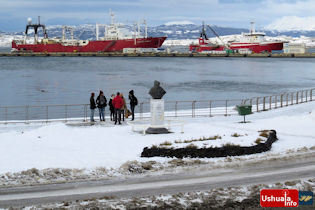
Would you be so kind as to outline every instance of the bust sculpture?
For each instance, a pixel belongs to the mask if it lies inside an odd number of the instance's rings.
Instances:
[[[154,82],[154,86],[150,89],[149,93],[152,97],[154,99],[161,99],[166,93],[166,91],[161,87],[160,86],[160,82],[156,80]]]

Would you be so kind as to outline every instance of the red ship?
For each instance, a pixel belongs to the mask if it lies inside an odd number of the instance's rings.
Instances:
[[[223,45],[216,45],[211,43],[205,34],[204,26],[199,39],[199,45],[190,45],[190,51],[195,52],[220,51],[220,50],[224,51],[228,49],[235,50],[240,52],[244,50],[255,53],[271,52],[274,50],[282,50],[284,41],[267,41],[265,38],[265,33],[255,31],[255,27],[253,22],[251,22],[251,28],[250,33],[242,33],[240,40],[228,43],[224,43],[222,40],[210,26],[208,26],[212,31],[221,41]]]
[[[192,44],[189,46],[189,50],[192,52],[197,52],[199,53],[204,52],[202,53],[217,51],[224,51],[225,49],[225,47],[223,46],[211,43],[208,38],[205,30],[204,23],[203,24],[202,31],[201,31],[199,39],[198,38],[199,43],[197,44]]]
[[[251,22],[251,26],[250,33],[244,33],[240,34],[242,35],[239,41],[235,42],[231,42],[229,45],[230,49],[235,50],[243,49],[247,49],[253,52],[254,53],[260,53],[267,52],[271,53],[274,50],[282,50],[283,48],[283,41],[267,41],[265,38],[265,33],[261,32],[256,32],[254,22]]]
[[[111,14],[112,20],[110,25],[106,25],[96,24],[96,40],[77,40],[73,38],[73,31],[72,27],[64,26],[62,32],[62,39],[55,38],[51,39],[48,38],[45,25],[41,24],[39,19],[37,24],[32,24],[30,17],[28,20],[28,24],[26,27],[25,36],[25,40],[12,40],[12,51],[27,52],[96,52],[121,52],[125,49],[160,48],[163,43],[167,37],[147,37],[147,27],[145,24],[145,33],[142,37],[140,34],[140,27],[138,23],[138,31],[134,32],[133,36],[129,36],[123,35],[119,29],[120,25],[115,23],[114,22],[114,16],[112,12]],[[28,30],[32,28],[34,29],[34,43],[27,43]],[[105,29],[104,37],[99,38],[99,27],[104,25]],[[38,32],[39,28],[43,30],[44,36],[40,41],[38,38]],[[66,39],[65,35],[69,30],[71,34],[71,39]]]

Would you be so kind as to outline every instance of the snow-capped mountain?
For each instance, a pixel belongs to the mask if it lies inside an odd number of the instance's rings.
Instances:
[[[279,19],[278,19],[266,26],[265,25],[265,30],[282,32],[295,31],[315,31],[315,16],[311,17],[304,17],[290,16],[286,16]]]

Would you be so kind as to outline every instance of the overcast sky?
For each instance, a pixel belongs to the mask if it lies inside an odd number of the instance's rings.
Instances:
[[[259,29],[284,16],[291,16],[306,17],[315,16],[315,0],[0,0],[0,31],[23,31],[28,17],[35,19],[40,16],[43,23],[47,25],[75,25],[87,23],[92,24],[109,22],[109,10],[112,9],[116,16],[118,21],[123,23],[130,24],[138,20],[146,19],[150,26],[158,25],[172,21],[190,21],[200,25],[202,20],[209,24],[224,26],[248,28],[250,21],[255,21]]]

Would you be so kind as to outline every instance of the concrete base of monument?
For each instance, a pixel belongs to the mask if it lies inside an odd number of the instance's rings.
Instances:
[[[173,133],[171,132],[167,129],[162,127],[160,128],[148,127],[150,128],[146,129],[145,133],[148,134],[162,134]]]

